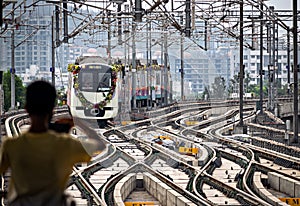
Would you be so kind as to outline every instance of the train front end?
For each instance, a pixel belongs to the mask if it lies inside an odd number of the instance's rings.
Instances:
[[[117,116],[118,108],[118,80],[117,82],[118,72],[113,67],[105,64],[91,63],[93,64],[89,64],[75,65],[73,70],[68,68],[71,74],[69,81],[70,88],[69,86],[68,102],[71,112],[74,117],[85,119],[94,119],[98,121],[100,127],[105,125],[107,120],[110,120]]]

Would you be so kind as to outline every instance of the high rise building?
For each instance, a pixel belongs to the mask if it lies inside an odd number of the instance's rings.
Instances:
[[[11,45],[11,37],[6,39],[7,41],[0,42],[2,48],[6,48],[2,50],[5,60],[2,60],[2,70],[7,70],[5,69],[11,68],[12,46],[14,46],[14,51],[15,57],[14,61],[16,74],[20,74],[25,73],[26,69],[29,69],[31,65],[37,65],[42,72],[49,71],[50,73],[51,57],[51,12],[49,7],[38,7],[30,11],[19,17],[19,23],[14,27],[14,45]],[[9,33],[10,31],[6,32]]]
[[[52,24],[53,6],[38,6],[29,11],[28,11],[21,16],[19,25],[14,27],[14,51],[15,57],[14,59],[16,75],[20,76],[26,82],[41,78],[45,80],[51,81],[52,75],[50,70],[52,66]],[[56,73],[59,72],[56,76],[56,82],[63,85],[61,78],[66,70],[68,63],[74,63],[76,57],[82,53],[82,46],[76,46],[73,44],[62,44],[55,49]],[[12,49],[10,31],[7,31],[7,38],[0,38],[0,70],[8,71],[12,66]],[[26,71],[32,70],[32,67],[36,69],[36,75],[29,77],[26,75]]]
[[[229,82],[230,78],[230,59],[228,55],[228,49],[222,48],[216,50],[206,51],[200,51],[202,50],[194,51],[190,51],[185,53],[184,58],[184,80],[189,82],[191,86],[191,92],[196,96],[204,92],[205,88],[210,86],[214,81],[215,78],[220,76],[224,78],[225,82]],[[177,57],[174,62],[175,73],[172,74],[173,78],[180,81],[181,75],[181,60]]]
[[[271,55],[264,50],[263,57],[263,66],[264,74],[263,78],[266,83],[269,81],[269,71],[275,69],[274,76],[277,81],[278,79],[279,85],[285,86],[288,82],[287,58],[287,54],[286,50],[278,50],[278,54],[275,59],[277,59],[276,63],[274,68],[273,66],[272,59],[270,56]],[[244,50],[243,64],[245,65],[245,78],[249,73],[250,82],[249,80],[249,85],[259,85],[260,77],[259,73],[261,61],[260,63],[260,50]],[[239,64],[239,53],[237,49],[232,49],[230,57],[231,59],[231,68],[232,74],[230,76],[237,75],[240,69]],[[293,78],[292,69],[290,69],[290,83],[293,82]],[[293,55],[290,53],[291,65],[293,64]]]

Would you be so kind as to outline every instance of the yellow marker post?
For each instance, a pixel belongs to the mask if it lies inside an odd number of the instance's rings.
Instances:
[[[193,126],[199,123],[198,121],[190,120],[186,120],[185,123],[187,126]]]
[[[149,206],[154,205],[154,202],[124,202],[125,206]]]
[[[300,206],[300,198],[279,198],[280,200],[292,206]]]
[[[121,121],[121,125],[124,126],[132,123],[130,122],[132,121]]]
[[[194,155],[198,153],[198,148],[193,148],[183,147],[179,147],[179,153],[186,154],[193,154]]]

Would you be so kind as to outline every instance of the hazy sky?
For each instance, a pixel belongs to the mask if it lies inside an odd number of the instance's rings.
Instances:
[[[271,5],[275,6],[275,10],[285,9],[289,9],[292,10],[293,0],[268,0],[266,3],[266,4],[271,6]],[[298,0],[298,10],[299,8],[300,1]]]

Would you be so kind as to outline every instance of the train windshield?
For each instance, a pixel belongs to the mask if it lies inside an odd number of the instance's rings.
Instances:
[[[92,92],[100,92],[109,91],[111,86],[111,68],[107,66],[99,65],[88,65],[90,66],[86,66],[80,71],[79,76],[79,87],[81,91]]]

